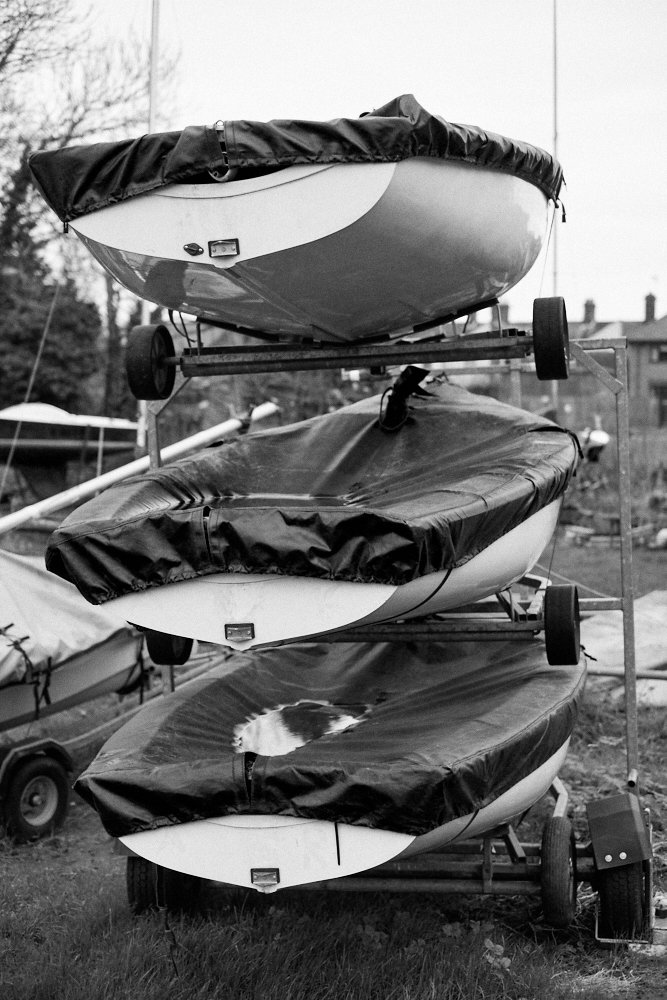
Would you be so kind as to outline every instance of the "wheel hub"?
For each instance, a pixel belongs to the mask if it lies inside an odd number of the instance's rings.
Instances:
[[[20,809],[22,818],[29,824],[37,826],[49,821],[55,814],[58,803],[58,792],[55,782],[44,775],[33,779],[27,784],[21,797]]]

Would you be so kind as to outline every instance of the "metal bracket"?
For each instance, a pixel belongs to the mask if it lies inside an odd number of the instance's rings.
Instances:
[[[625,866],[638,861],[646,861],[653,857],[649,831],[646,824],[646,818],[636,795],[629,793],[622,793],[592,801],[586,804],[590,834],[597,869],[602,870]]]

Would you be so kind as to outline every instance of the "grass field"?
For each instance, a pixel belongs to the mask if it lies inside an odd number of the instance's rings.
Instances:
[[[593,936],[594,896],[585,882],[581,887],[577,918],[570,929],[555,932],[543,924],[539,901],[529,897],[446,896],[433,894],[286,892],[266,897],[207,886],[198,914],[167,918],[162,912],[135,919],[129,913],[124,884],[124,860],[111,854],[111,843],[91,810],[75,798],[65,827],[55,836],[33,845],[19,846],[0,838],[0,997],[4,1000],[177,1000],[220,998],[239,1000],[375,1000],[521,1000],[625,997],[658,1000],[667,995],[665,962],[640,949],[602,950]],[[591,685],[561,777],[569,788],[574,827],[585,836],[585,800],[624,788],[625,775],[623,701],[611,700],[604,687]],[[657,883],[665,887],[667,852],[662,761],[667,739],[664,709],[639,708],[643,800],[653,811]],[[574,548],[558,543],[551,570],[598,593],[618,594],[620,585],[617,550]],[[667,553],[638,550],[635,560],[636,596],[664,587]],[[110,702],[71,713],[56,725],[78,727],[118,708]],[[541,805],[518,831],[523,840],[533,839],[544,809]],[[90,745],[79,762],[82,767],[98,747]]]

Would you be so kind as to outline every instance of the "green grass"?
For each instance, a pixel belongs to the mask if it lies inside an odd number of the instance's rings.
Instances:
[[[547,576],[547,570],[551,569],[554,583],[573,582],[579,584],[580,596],[586,597],[601,596],[619,596],[621,592],[621,577],[620,554],[618,548],[591,544],[583,546],[567,544],[561,529],[555,540],[542,555],[534,572]],[[632,560],[634,597],[638,598],[654,590],[667,590],[667,551],[636,548]]]
[[[578,916],[572,928],[553,932],[542,923],[539,900],[528,897],[498,897],[284,891],[267,897],[207,886],[199,915],[166,918],[162,912],[133,918],[128,909],[124,880],[124,860],[111,854],[111,844],[93,812],[76,798],[64,829],[55,837],[19,848],[0,838],[0,1000],[257,1000],[547,1000],[602,1000],[610,997],[664,996],[659,963],[643,961],[634,951],[604,951],[595,942],[593,932],[594,894],[585,882],[580,888]],[[571,750],[561,775],[571,794],[571,812],[578,834],[585,838],[585,801],[602,794],[623,790],[626,771],[623,704],[591,687],[575,730]],[[653,812],[657,884],[665,884],[667,798],[663,791],[663,767],[667,738],[667,724],[663,709],[639,708],[643,800]],[[553,568],[601,592],[613,593],[617,550],[587,550],[558,545]],[[642,552],[635,562],[644,593],[660,585],[667,568],[667,553]],[[538,804],[518,831],[521,840],[537,840],[548,804]],[[98,721],[93,705],[86,720]]]
[[[199,916],[166,920],[162,914],[131,919],[124,901],[120,871],[102,877],[89,866],[73,873],[54,900],[38,877],[32,897],[7,898],[0,920],[0,938],[4,943],[2,1000],[189,1000],[215,998],[278,1000],[427,1000],[470,1000],[474,998],[583,998],[589,1000],[631,995],[637,980],[624,958],[609,954],[592,964],[588,949],[567,941],[536,941],[522,903],[516,907],[527,922],[518,931],[470,901],[453,905],[439,897],[293,893],[271,898],[250,897],[213,890],[205,901],[206,912]],[[27,848],[26,862],[47,858],[53,847]]]

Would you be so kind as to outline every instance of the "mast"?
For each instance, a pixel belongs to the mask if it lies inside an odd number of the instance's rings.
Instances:
[[[553,55],[553,157],[558,160],[558,56],[557,33],[557,0],[553,0],[553,18],[552,33]],[[556,205],[554,205],[554,216],[552,228],[553,277],[552,282],[552,294],[555,298],[558,294],[558,259]],[[551,404],[557,419],[559,402],[559,389],[557,380],[552,380],[550,386]]]
[[[158,55],[159,25],[159,0],[152,0],[151,29],[150,55],[149,72],[149,94],[148,127],[149,133],[155,132],[155,125],[157,102],[157,89],[158,75],[157,71]]]
[[[558,160],[558,55],[557,32],[557,0],[553,0],[553,118],[553,157]],[[557,242],[557,226],[553,225],[553,295],[558,295],[558,265]]]
[[[148,114],[148,133],[152,134],[155,130],[157,102],[159,22],[159,0],[152,0],[151,17],[151,31],[149,57],[149,91]],[[147,405],[145,401],[140,401],[138,405],[137,428],[137,452],[142,453],[146,450],[147,436]],[[141,311],[141,325],[149,325],[151,305],[143,299]]]

